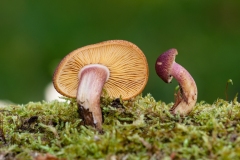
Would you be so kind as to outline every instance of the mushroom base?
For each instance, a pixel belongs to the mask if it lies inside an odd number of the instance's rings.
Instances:
[[[187,103],[188,102],[184,100],[181,88],[180,89],[175,95],[175,102],[173,106],[171,107],[170,112],[170,113],[174,115],[176,114],[180,114],[180,116],[184,116],[188,115],[189,111],[190,113],[193,108],[193,105],[195,104],[191,104]]]
[[[78,111],[80,119],[82,119],[82,120],[81,124],[87,126],[91,126],[95,128],[97,127],[95,123],[94,124],[94,120],[93,117],[92,112],[89,111],[89,109],[85,109],[84,106],[83,106],[79,104],[78,105]],[[100,131],[101,133],[101,130]]]

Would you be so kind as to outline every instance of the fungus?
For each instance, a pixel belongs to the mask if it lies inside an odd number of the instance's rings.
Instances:
[[[122,40],[111,40],[87,46],[77,49],[70,53],[61,61],[56,70],[53,77],[53,82],[54,86],[59,93],[67,97],[76,98],[81,118],[82,118],[84,125],[91,125],[101,132],[103,119],[100,105],[100,98],[104,89],[111,98],[122,98],[123,100],[127,100],[141,93],[147,83],[148,77],[148,66],[146,58],[142,51],[135,45],[130,42]]]
[[[178,113],[183,116],[187,115],[193,108],[197,100],[197,88],[196,84],[194,80],[187,70],[177,63],[175,61],[175,57],[178,53],[176,49],[170,49],[159,56],[157,60],[155,65],[155,69],[157,74],[164,82],[169,83],[171,82],[173,77],[178,81],[179,85],[179,89],[176,96],[175,102],[171,109],[170,110],[172,114],[174,114]]]

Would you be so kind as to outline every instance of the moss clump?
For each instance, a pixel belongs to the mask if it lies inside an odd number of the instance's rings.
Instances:
[[[240,159],[240,106],[236,99],[230,103],[221,99],[216,100],[213,104],[208,104],[204,102],[197,103],[195,109],[186,117],[174,116],[170,114],[169,109],[173,104],[166,104],[160,101],[156,102],[150,94],[144,97],[139,96],[129,101],[113,100],[109,98],[102,98],[101,106],[103,111],[104,121],[103,127],[104,133],[100,134],[94,128],[82,126],[78,115],[76,102],[72,99],[69,99],[65,102],[52,101],[54,102],[29,103],[25,105],[11,105],[0,109],[0,158],[10,159],[14,158],[19,159],[34,159],[37,155],[47,153],[52,156],[64,159],[109,159],[113,158],[120,159]]]

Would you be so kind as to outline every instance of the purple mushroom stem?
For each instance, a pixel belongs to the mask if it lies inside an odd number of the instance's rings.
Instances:
[[[172,114],[176,114],[178,113],[183,116],[187,115],[190,111],[191,112],[197,100],[197,88],[196,84],[194,80],[187,70],[177,63],[175,61],[175,57],[178,53],[176,49],[170,49],[159,56],[156,62],[155,68],[158,75],[164,82],[169,83],[171,82],[172,78],[174,78],[178,81],[180,88],[176,96],[175,102],[171,109],[170,110]]]

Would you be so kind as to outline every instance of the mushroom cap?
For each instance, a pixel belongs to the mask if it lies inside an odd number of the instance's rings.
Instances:
[[[110,71],[110,75],[103,88],[108,94],[110,97],[117,98],[121,96],[122,99],[125,100],[129,99],[141,93],[143,90],[148,80],[148,64],[146,58],[144,54],[137,46],[130,42],[122,40],[112,40],[82,47],[73,51],[66,56],[62,60],[55,71],[53,78],[53,83],[56,90],[61,94],[68,97],[76,98],[77,90],[79,83],[78,74],[82,67],[91,64],[101,64],[107,67]]]
[[[170,49],[159,56],[157,60],[155,65],[155,69],[157,74],[164,82],[169,83],[170,83],[173,77],[172,78],[171,72],[173,63],[175,63],[175,57],[178,53],[176,49],[172,48],[174,49]]]

